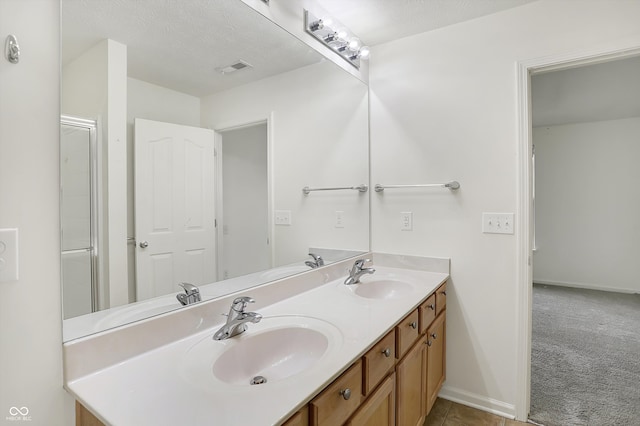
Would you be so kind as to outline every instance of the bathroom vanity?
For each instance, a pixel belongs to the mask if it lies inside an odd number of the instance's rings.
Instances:
[[[377,272],[361,276],[361,283],[349,285],[343,284],[355,258],[226,297],[197,304],[141,322],[65,344],[65,386],[78,401],[76,424],[146,425],[176,424],[325,425],[419,425],[429,412],[445,379],[446,345],[446,292],[450,260],[400,256],[374,253],[369,255]],[[261,322],[248,324],[247,332],[217,342],[212,337],[222,326],[231,302],[239,296],[251,296],[256,301],[247,308],[262,315]]]

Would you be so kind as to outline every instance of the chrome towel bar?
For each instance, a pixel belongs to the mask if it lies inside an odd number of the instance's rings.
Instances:
[[[307,186],[302,189],[302,192],[306,195],[313,191],[322,191],[345,190],[357,190],[362,193],[366,192],[368,191],[368,187],[366,184],[362,184],[357,186],[343,187],[338,187],[316,188],[311,188]]]
[[[417,188],[436,187],[447,188],[451,190],[456,190],[460,188],[460,184],[456,181],[451,181],[446,183],[428,184],[418,184],[396,185],[386,185],[376,184],[374,188],[376,192],[382,192],[386,189],[393,188]]]

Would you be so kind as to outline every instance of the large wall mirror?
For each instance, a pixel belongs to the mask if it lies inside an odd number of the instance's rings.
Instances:
[[[62,0],[61,177],[61,215],[64,335],[66,341],[182,307],[175,295],[183,291],[179,284],[186,281],[199,287],[203,301],[314,268],[319,263],[308,254],[320,255],[326,265],[369,250],[369,193],[355,189],[303,192],[303,188],[350,188],[368,184],[368,91],[366,85],[239,0],[136,1]]]

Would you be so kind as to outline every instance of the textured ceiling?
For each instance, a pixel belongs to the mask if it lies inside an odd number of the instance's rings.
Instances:
[[[128,72],[131,77],[200,97],[321,61],[321,56],[294,37],[251,9],[240,0],[62,0],[62,61],[66,64],[103,39],[110,38],[128,46]],[[524,4],[534,0],[318,0],[318,4],[358,35],[366,44],[373,45],[449,25]],[[230,65],[241,59],[254,67],[225,75],[215,72],[216,68]],[[289,7],[302,8],[301,0],[273,0]]]
[[[532,114],[534,127],[619,119],[634,117],[640,117],[640,57],[631,58],[540,74],[532,76]]]
[[[131,77],[197,96],[202,96],[318,62],[323,58],[303,43],[237,0],[62,0],[62,62],[66,64],[103,39],[110,38],[128,46],[128,72]],[[240,60],[252,64],[252,68],[225,75],[218,73],[215,68],[228,66]]]
[[[526,4],[536,0],[318,0],[319,4],[330,14],[353,32],[366,44],[371,46],[450,25]]]

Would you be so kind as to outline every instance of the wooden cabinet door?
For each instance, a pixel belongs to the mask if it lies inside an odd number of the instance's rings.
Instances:
[[[426,392],[425,399],[426,405],[425,416],[429,413],[438,395],[438,393],[445,379],[446,365],[446,344],[445,313],[441,313],[436,319],[427,332],[427,348],[426,367],[427,371],[426,380]]]
[[[106,426],[102,422],[84,407],[80,402],[76,401],[75,404],[76,422],[76,426]]]
[[[404,358],[396,367],[396,425],[411,426],[419,425],[423,418],[425,398],[424,397],[425,373],[424,369],[425,367],[424,356],[426,356],[426,336],[424,336],[412,347]]]
[[[395,373],[387,377],[371,396],[366,400],[347,424],[347,426],[395,426]]]
[[[305,406],[289,418],[282,426],[309,426],[309,415],[308,406]]]

